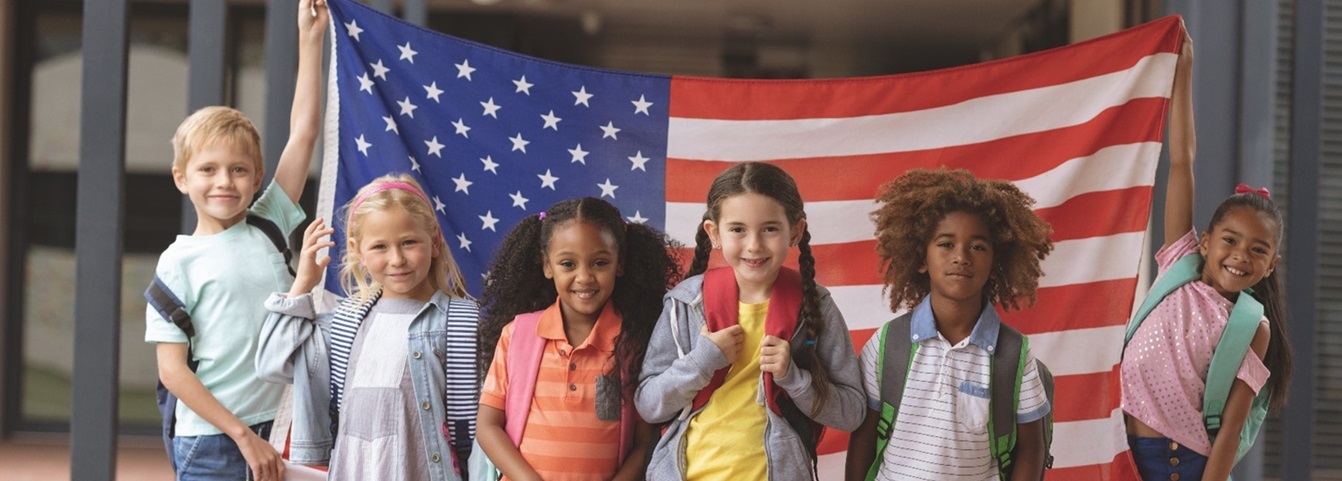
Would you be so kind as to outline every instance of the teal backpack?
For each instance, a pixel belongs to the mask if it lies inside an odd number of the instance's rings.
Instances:
[[[1250,345],[1263,315],[1263,306],[1252,294],[1251,290],[1246,289],[1238,297],[1223,333],[1215,348],[1207,378],[1203,401],[1204,424],[1213,443],[1221,425],[1221,418],[1232,386],[1244,357],[1249,353]],[[1145,318],[1166,296],[1187,283],[1200,279],[1203,260],[1200,254],[1190,254],[1179,259],[1155,283],[1128,325],[1124,343],[1125,348]],[[1271,395],[1268,389],[1262,389],[1254,399],[1247,419],[1241,431],[1235,462],[1239,461],[1254,443],[1267,413]]]
[[[990,358],[989,415],[988,423],[990,454],[997,461],[1000,479],[1008,479],[1012,468],[1013,454],[1017,442],[1016,415],[1026,358],[1021,354],[1028,349],[1028,338],[1006,324],[1001,324],[995,349]],[[867,481],[876,480],[885,450],[894,428],[908,373],[919,346],[911,341],[911,313],[907,313],[883,325],[877,334],[879,341],[878,360],[876,369],[881,401],[881,416],[877,424],[877,441],[874,459],[866,477]],[[1053,460],[1050,449],[1053,436],[1053,411],[1044,417],[1044,468],[1052,468]],[[1036,369],[1051,407],[1054,399],[1054,383],[1052,374],[1044,364],[1036,359]],[[900,359],[904,361],[903,371],[897,363]]]

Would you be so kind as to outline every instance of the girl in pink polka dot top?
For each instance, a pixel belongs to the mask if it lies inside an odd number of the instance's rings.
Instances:
[[[1122,399],[1130,445],[1143,480],[1226,480],[1235,462],[1240,434],[1255,396],[1262,389],[1270,390],[1273,409],[1284,405],[1291,369],[1291,349],[1287,343],[1285,307],[1280,276],[1276,274],[1284,221],[1266,189],[1253,190],[1243,185],[1217,208],[1206,231],[1198,235],[1193,229],[1193,165],[1195,145],[1191,95],[1192,45],[1186,34],[1183,49],[1177,64],[1170,117],[1170,168],[1165,213],[1165,245],[1155,256],[1162,276],[1182,256],[1197,253],[1204,259],[1200,277],[1167,295],[1147,317],[1125,348],[1121,367]],[[1214,349],[1224,330],[1235,301],[1247,287],[1264,306],[1264,316],[1237,373],[1222,416],[1222,425],[1213,442],[1204,425],[1202,410],[1206,380]]]

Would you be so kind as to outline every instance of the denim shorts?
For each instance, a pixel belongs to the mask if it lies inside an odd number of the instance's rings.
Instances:
[[[1129,436],[1128,441],[1141,478],[1145,481],[1162,481],[1201,480],[1208,458],[1168,438],[1142,438]]]
[[[235,442],[226,434],[195,436],[178,436],[173,438],[174,455],[172,460],[177,473],[177,481],[234,481],[254,479],[246,461]],[[268,439],[273,422],[268,422],[252,425],[250,429],[264,439]]]

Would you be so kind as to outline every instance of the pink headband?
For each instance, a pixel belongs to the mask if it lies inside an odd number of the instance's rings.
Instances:
[[[408,183],[400,182],[386,182],[376,185],[370,188],[362,194],[355,198],[351,205],[349,212],[351,217],[366,198],[377,192],[390,189],[396,189],[410,192],[415,194],[426,202],[426,204],[432,205],[426,195],[418,189]]]

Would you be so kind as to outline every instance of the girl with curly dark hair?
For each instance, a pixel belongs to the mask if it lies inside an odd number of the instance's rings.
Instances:
[[[1031,211],[1034,200],[1009,182],[977,179],[967,170],[911,170],[883,186],[877,200],[881,206],[871,214],[876,226],[877,247],[892,312],[911,308],[911,313],[891,321],[863,347],[860,357],[871,410],[850,440],[846,469],[847,479],[908,479],[912,477],[963,480],[996,479],[1000,473],[1011,472],[1010,479],[1041,479],[1045,453],[1042,418],[1051,410],[1027,342],[1022,342],[1023,369],[1016,412],[1017,432],[1011,466],[998,466],[988,427],[990,363],[1000,333],[1012,329],[1001,322],[994,304],[1005,310],[1033,304],[1043,259],[1052,249],[1050,226]],[[895,323],[903,323],[913,347],[902,397],[888,432],[889,445],[878,454],[876,441],[883,400],[877,366],[882,362],[879,345],[884,335]]]
[[[777,166],[749,161],[732,166],[717,176],[710,188],[689,277],[667,294],[662,314],[648,348],[635,406],[650,422],[670,422],[652,455],[647,477],[652,480],[809,480],[815,477],[816,449],[823,425],[847,431],[858,427],[864,414],[861,381],[848,328],[828,290],[814,282],[816,269],[802,199],[793,178]],[[711,250],[719,250],[729,267],[706,269]],[[798,250],[799,271],[782,266],[794,247]]]
[[[484,379],[477,423],[477,440],[491,461],[510,479],[641,479],[652,428],[633,413],[632,396],[649,338],[656,321],[662,296],[680,277],[680,266],[673,253],[676,246],[663,233],[642,224],[627,223],[617,208],[602,199],[588,197],[560,202],[538,215],[525,218],[508,233],[496,253],[482,298],[484,312],[479,332],[480,372]]]

